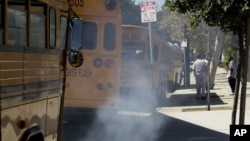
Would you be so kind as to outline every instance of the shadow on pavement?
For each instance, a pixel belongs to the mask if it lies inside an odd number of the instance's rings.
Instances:
[[[187,89],[195,89],[196,84],[195,86],[195,84],[189,84],[191,85],[187,88],[185,85],[181,85],[178,89],[178,90]]]
[[[166,141],[164,140],[173,141],[229,141],[229,135],[225,134],[212,130],[196,125],[177,119],[161,114],[159,114],[159,119],[163,120],[161,121],[163,125],[160,129],[159,135],[157,139],[157,141]]]
[[[168,107],[185,106],[200,106],[207,105],[207,100],[205,100],[199,98],[198,100],[196,93],[191,93],[189,94],[173,94],[161,100],[161,102],[159,106],[164,107]],[[222,99],[221,101],[220,95],[219,97],[216,93],[210,93],[210,104],[213,105],[221,105],[226,104],[228,103],[224,103]]]
[[[168,116],[160,113],[148,115],[130,114],[120,114],[116,113],[114,114],[106,113],[102,113],[104,117],[100,116],[100,113],[93,114],[85,114],[80,117],[75,117],[73,114],[71,120],[64,124],[63,129],[62,141],[229,141],[229,135],[225,134],[212,130],[184,121],[174,118]]]

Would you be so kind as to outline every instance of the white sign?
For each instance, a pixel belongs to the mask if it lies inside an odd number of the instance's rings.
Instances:
[[[187,41],[188,40],[184,39],[181,44],[181,47],[187,47]]]
[[[153,0],[152,2],[143,2],[140,4],[141,10],[141,21],[142,23],[153,22],[157,20],[156,11],[156,4]]]

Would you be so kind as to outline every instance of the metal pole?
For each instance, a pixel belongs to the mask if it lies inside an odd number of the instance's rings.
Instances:
[[[154,110],[153,108],[154,112],[153,110],[154,120],[155,130],[157,129],[156,120],[156,108],[157,110],[156,102],[157,104],[156,99],[155,84],[155,73],[154,62],[153,57],[154,59],[153,52],[152,42],[151,31],[151,24],[149,21],[148,25],[149,37],[149,43],[150,59],[152,74],[152,90],[153,100]]]
[[[184,70],[184,85],[186,89],[187,87],[187,76],[186,78],[187,74],[187,70],[185,65]],[[184,51],[184,64],[186,64],[186,53]],[[187,47],[185,47],[184,50],[187,50],[185,48]]]
[[[210,30],[208,27],[208,49],[207,58],[208,62],[207,67],[207,110],[210,111],[210,61],[211,63],[210,58]]]
[[[184,29],[184,38],[186,39],[187,43],[187,47],[183,48],[186,49],[183,51],[185,51],[184,53],[185,57],[184,55],[185,59],[185,73],[184,71],[185,75],[185,79],[184,79],[186,84],[185,85],[186,87],[190,87],[190,59],[189,55],[190,57],[189,53],[190,55],[189,42],[189,38],[187,34],[187,26],[185,23],[183,27]]]

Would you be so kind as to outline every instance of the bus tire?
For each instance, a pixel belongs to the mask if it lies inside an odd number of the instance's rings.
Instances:
[[[41,131],[41,128],[38,126],[34,126],[30,128],[24,132],[23,136],[21,141],[44,141],[44,137]]]

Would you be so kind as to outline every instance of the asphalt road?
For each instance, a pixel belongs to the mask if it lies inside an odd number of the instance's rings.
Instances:
[[[120,111],[114,112],[103,110],[95,110],[97,111],[88,112],[81,114],[76,115],[71,113],[67,118],[72,120],[65,121],[63,128],[63,133],[62,140],[65,141],[229,141],[229,135],[218,132],[178,119],[159,113],[148,113],[128,111]]]

